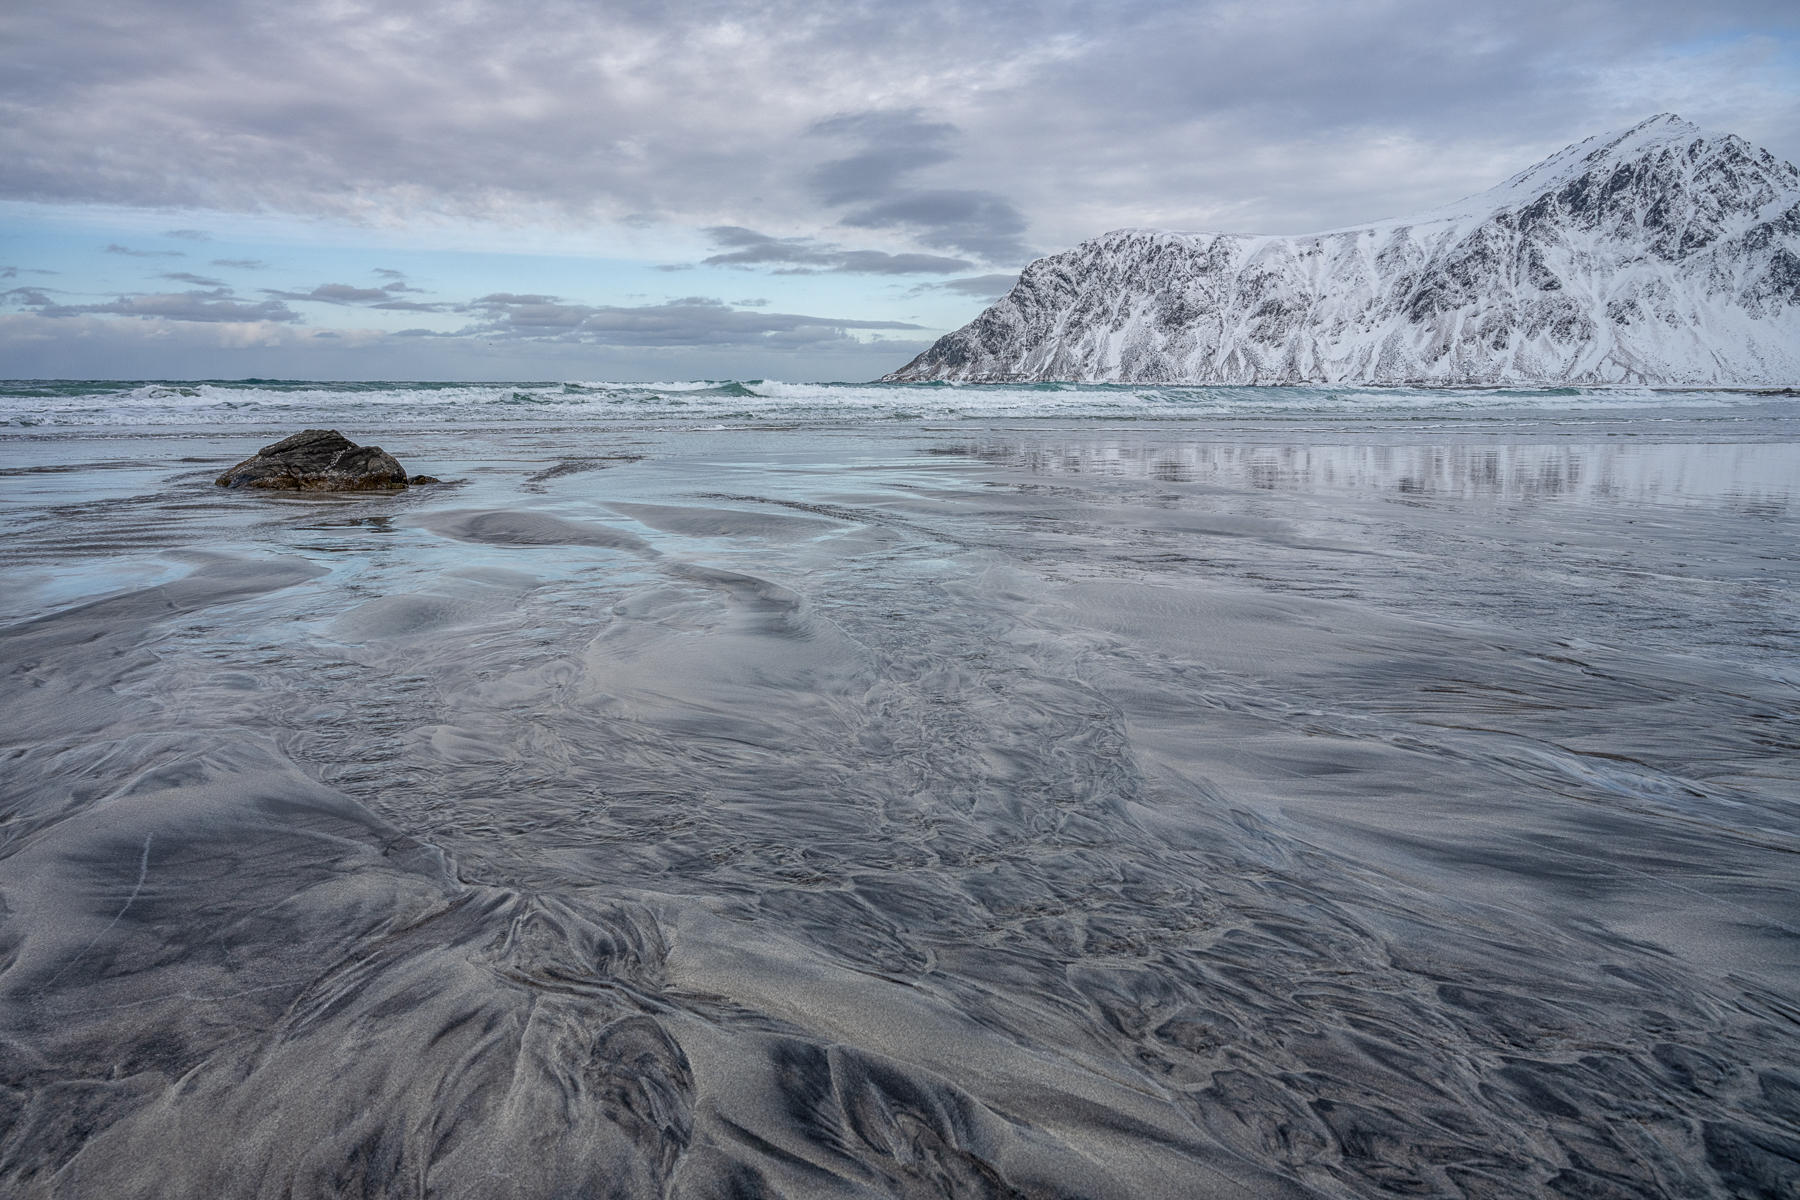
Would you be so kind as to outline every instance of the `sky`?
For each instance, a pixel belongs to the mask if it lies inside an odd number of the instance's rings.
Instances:
[[[0,378],[621,380],[698,378],[864,380],[894,369],[1004,293],[1025,263],[1117,227],[1299,234],[1419,211],[1480,191],[1568,144],[1666,111],[1800,161],[1800,7],[1787,0],[1552,0],[1451,6],[1436,0],[1067,3],[733,0],[729,3],[435,0],[64,0],[0,6]]]

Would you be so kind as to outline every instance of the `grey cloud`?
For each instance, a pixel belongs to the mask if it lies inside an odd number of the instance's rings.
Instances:
[[[835,270],[854,273],[881,274],[939,274],[969,269],[973,264],[964,259],[918,253],[889,254],[884,251],[844,251]]]
[[[778,239],[770,237],[758,244],[744,245],[738,242],[739,248],[710,256],[702,260],[707,265],[750,266],[776,264],[810,264],[822,268],[832,260],[830,254],[807,239]]]
[[[716,242],[732,249],[703,259],[705,265],[746,267],[779,266],[778,275],[828,272],[870,274],[944,274],[968,269],[974,264],[961,259],[915,253],[896,254],[870,250],[846,250],[834,244],[807,238],[777,238],[739,226],[716,226],[706,230]]]
[[[198,293],[191,292],[179,294],[155,294],[124,297],[112,304],[87,307],[86,312],[111,312],[131,316],[153,316],[186,321],[223,322],[300,322],[301,316],[278,301],[242,302],[227,298],[214,298]]]
[[[382,285],[382,290],[391,293],[421,293],[426,290],[410,285],[406,282],[407,276],[404,272],[390,268],[373,268],[372,273],[377,276],[390,281]]]
[[[178,282],[183,282],[206,288],[223,288],[227,286],[223,281],[187,272],[171,272],[161,274],[157,277]]]
[[[193,241],[211,241],[211,235],[203,230],[188,228],[165,231],[164,236],[179,239]]]
[[[515,306],[550,305],[560,303],[557,297],[541,294],[501,293],[490,293],[471,302],[472,306],[491,306],[503,308]]]
[[[437,303],[425,303],[396,299],[394,293],[421,291],[396,282],[375,288],[363,288],[348,284],[336,283],[321,284],[306,292],[261,289],[264,295],[283,301],[318,302],[342,306],[359,306],[379,310],[425,312],[453,311],[454,306]]]
[[[742,310],[710,297],[688,297],[651,306],[593,306],[569,303],[544,295],[493,294],[473,301],[469,307],[480,319],[461,333],[468,336],[582,343],[620,347],[741,347],[796,348],[847,341],[852,330],[913,330],[921,327],[904,322],[859,320]]]
[[[372,309],[390,311],[431,312],[456,311],[456,306],[442,303],[420,302],[400,300],[391,300],[369,305]]]
[[[646,348],[752,348],[786,350],[853,344],[858,331],[914,331],[922,327],[909,322],[766,312],[768,300],[754,297],[731,305],[716,297],[693,295],[646,305],[588,305],[541,293],[492,293],[460,305],[428,304],[394,298],[384,289],[363,289],[341,284],[325,284],[306,292],[263,292],[269,299],[258,302],[242,301],[224,286],[175,294],[128,295],[100,304],[64,305],[40,289],[16,288],[0,294],[12,306],[53,318],[106,316],[155,318],[183,322],[260,322],[299,323],[302,319],[285,300],[324,301],[390,311],[465,313],[474,322],[455,331],[408,330],[392,336],[500,340]]]
[[[213,266],[244,270],[260,270],[265,269],[270,265],[262,260],[250,259],[215,259],[210,262]]]
[[[956,125],[928,117],[922,108],[914,107],[903,109],[875,110],[837,114],[815,121],[807,131],[814,136],[845,136],[916,152],[924,152],[955,136],[958,132]]]
[[[18,268],[11,266],[4,266],[0,268],[0,279],[5,279],[16,278],[18,274]]]
[[[812,133],[854,139],[866,143],[858,153],[816,167],[811,178],[821,201],[831,205],[870,202],[840,218],[840,223],[853,228],[904,229],[926,246],[965,251],[993,263],[1021,263],[1032,256],[1020,239],[1028,222],[1013,203],[996,192],[970,189],[918,188],[903,183],[903,177],[954,157],[942,144],[958,131],[948,123],[924,121],[916,110],[846,114],[815,124]]]
[[[996,299],[1005,294],[1018,282],[1018,273],[996,273],[947,280],[940,282],[923,284],[916,287],[908,294],[917,294],[929,291],[942,291],[988,299]]]
[[[132,317],[157,318],[187,322],[266,322],[289,323],[301,321],[301,316],[279,301],[247,302],[239,301],[222,288],[209,291],[126,295],[108,303],[81,305],[35,305],[37,313],[51,317],[67,317],[103,314]]]
[[[737,345],[607,345],[577,340],[520,339],[418,328],[374,337],[342,327],[317,329],[293,322],[253,326],[153,318],[125,320],[113,315],[50,318],[29,311],[0,314],[0,357],[22,378],[153,378],[265,376],[382,379],[447,377],[500,380],[527,378],[643,379],[696,378],[869,379],[922,351],[930,339],[899,332],[820,340],[821,330],[806,328]]]
[[[778,240],[756,231],[740,226],[721,225],[711,227],[706,231],[716,244],[724,246],[753,247]],[[792,241],[802,241],[806,239],[788,239]]]
[[[389,292],[380,288],[361,288],[345,284],[328,283],[319,285],[304,295],[295,295],[287,293],[270,293],[280,295],[285,299],[305,299],[340,304],[367,303],[390,299]]]
[[[378,7],[294,0],[276,21],[250,0],[122,5],[113,0],[8,5],[0,19],[0,196],[16,200],[330,216],[378,223],[430,212],[510,223],[610,221],[830,230],[838,218],[915,239],[903,247],[1014,264],[1026,242],[1056,247],[1122,224],[1300,231],[1410,211],[1484,186],[1572,140],[1667,109],[1800,158],[1800,78],[1792,71],[1800,13],[1790,0],[1535,0],[1451,9],[1425,0],[1236,3],[1121,0],[1112,4],[748,0],[725,11],[715,4],[560,5],[543,21],[521,21],[516,6],[393,0]],[[872,95],[890,98],[884,112],[856,112]]]
[[[389,291],[382,288],[359,288],[352,285],[336,283],[321,284],[307,292],[298,292],[264,289],[264,294],[284,300],[314,301],[342,305],[371,303],[393,299]]]
[[[815,135],[855,138],[868,144],[858,153],[814,167],[810,174],[814,189],[826,204],[836,205],[882,197],[895,187],[902,175],[955,157],[944,145],[959,132],[953,124],[926,119],[917,108],[897,111],[841,114],[814,123],[809,132]]]
[[[1021,262],[1032,257],[1019,238],[1027,226],[1023,215],[1007,200],[993,193],[962,189],[904,191],[893,198],[846,214],[841,223],[855,228],[900,228],[912,230],[926,245],[964,250],[996,263]]]
[[[117,243],[110,243],[104,249],[105,253],[125,256],[146,258],[151,257],[186,257],[185,253],[180,251],[154,250],[142,250],[127,247]]]

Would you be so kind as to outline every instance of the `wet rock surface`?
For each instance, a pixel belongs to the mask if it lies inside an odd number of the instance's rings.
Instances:
[[[260,449],[257,454],[231,467],[215,481],[218,486],[315,491],[399,490],[408,486],[408,475],[395,458],[376,446],[359,446],[335,430],[308,429]],[[422,475],[414,482],[437,482]]]

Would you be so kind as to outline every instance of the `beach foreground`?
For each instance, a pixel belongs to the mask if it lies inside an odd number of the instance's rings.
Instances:
[[[1750,1196],[1800,1188],[1800,687],[1800,421],[1777,402],[1635,411],[1540,406],[1528,415],[1405,408],[1352,420],[1277,412],[1182,421],[1071,417],[670,420],[341,424],[446,483],[393,496],[248,496],[212,488],[218,470],[302,424],[11,427],[0,441],[5,596],[0,629],[0,1191],[16,1196]]]

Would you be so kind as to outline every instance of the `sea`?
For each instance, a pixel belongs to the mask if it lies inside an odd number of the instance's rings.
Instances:
[[[670,1198],[1789,1197],[1800,1195],[1800,397],[1776,392],[680,382],[344,383],[244,381],[0,383],[0,1193],[10,1197],[666,1197]],[[302,428],[333,428],[441,481],[390,494],[276,494],[215,487],[225,467]]]

